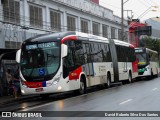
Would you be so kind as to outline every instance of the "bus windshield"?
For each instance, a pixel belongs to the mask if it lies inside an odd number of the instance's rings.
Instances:
[[[140,53],[142,54],[136,54],[138,61],[138,65],[145,65],[147,63],[146,54],[144,53]]]
[[[44,77],[46,81],[46,77],[48,77],[50,78],[54,76],[58,69],[60,65],[60,46],[58,42],[48,42],[46,43],[40,43],[36,44],[26,45],[22,48],[21,59],[21,70],[24,77],[25,78],[27,77],[28,80],[32,80],[30,79],[31,77],[33,81],[34,78],[40,78]]]

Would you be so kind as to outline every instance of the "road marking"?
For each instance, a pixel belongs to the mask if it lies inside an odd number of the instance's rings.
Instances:
[[[118,104],[122,105],[133,100],[134,99],[129,99],[127,100],[126,100]]]
[[[154,91],[158,90],[158,88],[153,88],[152,91]]]
[[[24,108],[23,110],[20,111],[29,111],[33,109],[35,109],[46,106],[54,103],[52,102],[50,103],[48,103],[41,105],[29,108],[25,108],[27,109]]]

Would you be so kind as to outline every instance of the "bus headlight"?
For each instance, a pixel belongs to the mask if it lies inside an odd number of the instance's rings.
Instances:
[[[61,90],[62,88],[60,85],[57,90]]]
[[[25,92],[22,88],[21,93],[24,94],[25,94]]]

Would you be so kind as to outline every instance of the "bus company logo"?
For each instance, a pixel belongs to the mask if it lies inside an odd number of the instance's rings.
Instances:
[[[7,117],[42,117],[42,114],[41,113],[29,112],[23,113],[25,112],[20,113],[22,112],[16,113],[18,112],[2,112],[2,117],[6,118]]]
[[[2,117],[11,117],[11,112],[2,112]]]

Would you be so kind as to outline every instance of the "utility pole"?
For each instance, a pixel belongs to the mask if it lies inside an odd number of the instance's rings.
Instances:
[[[123,42],[124,34],[124,24],[123,26],[124,22],[124,17],[123,10],[124,12],[123,8],[124,10],[123,6],[124,2],[123,4],[123,0],[121,0],[121,39]]]
[[[123,11],[124,13],[124,8],[123,8],[125,3],[129,1],[130,0],[126,0],[125,2],[122,0],[121,1],[121,34],[122,32],[121,36],[122,34],[121,40],[124,41],[124,14]]]

